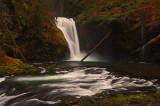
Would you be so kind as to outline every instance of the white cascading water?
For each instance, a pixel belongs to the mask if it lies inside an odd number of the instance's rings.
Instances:
[[[81,52],[80,49],[78,36],[76,26],[74,20],[71,18],[67,19],[69,18],[60,17],[56,17],[58,18],[55,18],[55,22],[58,28],[62,31],[67,42],[69,47],[70,53],[70,60],[76,60],[80,59],[79,56],[81,56]]]
[[[108,97],[113,96],[113,94],[125,94],[142,93],[147,93],[160,90],[160,86],[155,83],[159,81],[157,80],[153,80],[149,81],[144,79],[135,78],[131,78],[126,76],[121,77],[116,75],[116,77],[112,72],[108,72],[106,68],[92,67],[77,67],[67,71],[62,69],[61,71],[59,70],[55,72],[58,74],[52,75],[43,75],[43,74],[39,76],[18,76],[7,78],[0,78],[0,106],[37,106],[41,105],[43,106],[47,106],[62,105],[56,103],[61,103],[61,101],[68,99],[65,97],[72,97],[79,98],[83,96],[92,96],[85,99],[86,100],[94,100],[105,96]],[[103,95],[102,96],[96,95],[95,94],[103,92],[104,91],[105,91]],[[43,72],[46,69],[42,67],[41,68]],[[79,103],[78,102],[75,106],[79,105]]]
[[[70,59],[68,60],[76,61],[80,61],[86,54],[85,52],[81,52],[80,49],[79,41],[75,22],[73,19],[74,18],[68,18],[70,19],[63,17],[56,17],[55,19],[55,23],[58,28],[62,31],[66,40],[67,41],[70,52]],[[85,60],[90,61],[97,61],[100,59],[96,58],[99,56],[98,55],[94,56],[96,55],[92,56],[90,56]]]

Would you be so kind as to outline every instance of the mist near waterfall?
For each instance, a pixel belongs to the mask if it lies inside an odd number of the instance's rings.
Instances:
[[[78,35],[75,22],[73,19],[73,18],[57,17],[55,19],[55,23],[57,26],[63,33],[68,45],[70,52],[70,56],[69,60],[74,61],[80,61],[86,54],[86,52],[81,52],[80,47],[78,36]],[[101,59],[97,58],[97,56],[90,56],[85,60],[88,61],[97,61]]]

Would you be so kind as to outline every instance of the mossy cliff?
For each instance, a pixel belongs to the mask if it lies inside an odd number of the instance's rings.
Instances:
[[[22,1],[16,0],[0,0],[1,4],[0,5],[0,25],[1,29],[0,34],[0,45],[7,55],[11,57],[23,59],[26,58],[27,61],[48,60],[53,60],[65,58],[65,54],[67,50],[67,46],[66,42],[62,33],[56,26],[53,21],[54,17],[54,16],[49,10],[47,6],[45,1],[41,0],[30,0],[32,1],[24,0],[20,0]]]
[[[68,51],[67,43],[66,42],[62,32],[58,29],[53,21],[55,16],[49,9],[44,0],[11,0],[0,0],[0,76],[16,74],[16,75],[30,73],[34,73],[40,70],[32,66],[25,63],[23,62],[42,61],[47,61],[60,59],[64,59],[66,54]]]
[[[12,57],[21,58],[25,57],[27,61],[46,60],[52,60],[61,59],[65,57],[65,53],[68,48],[63,36],[62,32],[57,28],[53,22],[53,17],[58,16],[74,17],[77,21],[78,25],[78,29],[80,37],[81,48],[84,50],[91,50],[103,37],[110,29],[114,29],[111,34],[103,44],[97,51],[101,55],[107,59],[112,58],[110,59],[130,60],[139,61],[156,62],[160,61],[159,41],[159,37],[160,31],[159,32],[160,24],[159,20],[160,18],[160,13],[159,8],[160,2],[156,0],[137,0],[131,1],[125,0],[121,1],[113,0],[52,0],[42,0],[38,1],[34,0],[30,1],[26,0],[17,1],[19,0],[1,0],[0,7],[1,18],[0,23],[1,30],[0,37],[0,45],[4,51],[5,50],[6,54]],[[141,47],[146,44],[145,49]],[[59,9],[55,8],[59,7]]]
[[[160,12],[159,8],[160,2],[157,0],[135,0],[131,1],[125,0],[121,1],[113,0],[82,0],[81,3],[82,8],[80,13],[77,17],[77,22],[79,22],[79,30],[81,38],[80,39],[84,43],[80,45],[82,45],[83,49],[91,50],[103,37],[109,30],[109,29],[113,29],[112,33],[104,43],[97,51],[98,52],[105,57],[105,55],[108,59],[110,57],[114,57],[111,59],[130,60],[144,61],[153,62],[159,62],[160,60],[160,52],[158,48],[159,48],[160,41],[158,35],[159,37],[160,32],[159,27],[160,29],[160,21],[159,23],[160,16]],[[137,51],[136,50],[146,44],[147,44],[147,45],[144,50],[143,48],[143,54],[141,50]],[[148,44],[146,43],[152,41],[154,41],[153,43]]]

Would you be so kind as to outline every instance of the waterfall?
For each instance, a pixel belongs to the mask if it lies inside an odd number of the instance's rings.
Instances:
[[[71,18],[67,19],[69,18],[60,17],[56,17],[58,18],[55,18],[55,22],[57,26],[63,33],[66,40],[67,41],[70,52],[70,60],[76,60],[80,59],[81,55],[81,53],[80,49],[78,36],[76,26],[74,20]]]
[[[81,52],[80,49],[79,41],[75,22],[72,18],[58,17],[56,17],[55,19],[55,23],[58,28],[62,31],[67,42],[70,52],[70,59],[68,60],[76,61],[80,61],[86,54],[85,52]],[[91,56],[86,59],[88,61],[99,61],[99,56],[94,54],[94,56]]]

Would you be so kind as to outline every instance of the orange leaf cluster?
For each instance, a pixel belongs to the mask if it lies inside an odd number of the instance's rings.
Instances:
[[[15,64],[15,63],[14,59],[7,56],[5,56],[1,64],[3,65],[7,65],[7,66]]]

